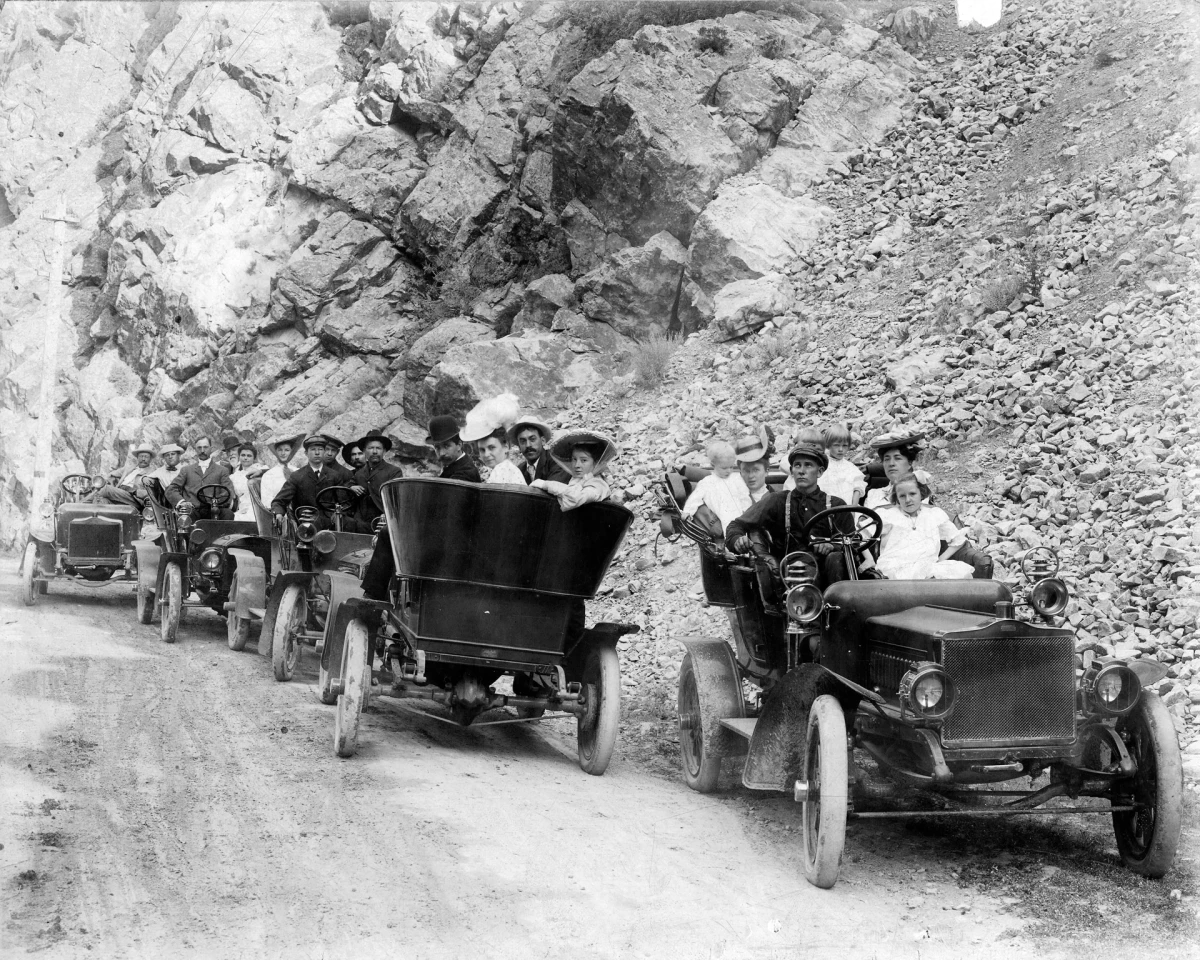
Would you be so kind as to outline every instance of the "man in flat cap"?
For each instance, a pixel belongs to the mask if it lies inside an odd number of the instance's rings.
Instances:
[[[196,507],[196,519],[232,520],[236,506],[236,492],[233,486],[229,466],[213,457],[211,441],[206,437],[200,437],[192,443],[197,458],[183,465],[166,490],[167,501],[174,507],[182,500],[188,500]],[[230,501],[223,508],[212,508],[200,503],[197,494],[201,488],[213,485],[223,486],[229,491]]]
[[[155,452],[149,444],[139,443],[130,450],[136,461],[136,466],[124,472],[116,483],[108,483],[92,495],[93,502],[101,503],[130,505],[141,509],[145,504],[147,495],[142,483],[143,478],[152,476],[151,466]]]
[[[353,529],[363,533],[371,533],[376,519],[383,514],[383,503],[380,489],[385,482],[403,476],[401,468],[386,461],[383,456],[392,449],[392,441],[380,432],[372,432],[354,442],[364,453],[365,463],[354,473],[350,486],[362,495],[351,520]]]
[[[549,426],[535,417],[527,416],[516,421],[508,431],[509,444],[517,446],[525,462],[519,467],[528,485],[536,480],[546,480],[568,483],[571,479],[570,474],[556,461],[551,457],[547,446],[553,434]]]
[[[322,434],[315,434],[305,438],[303,445],[309,462],[291,474],[270,503],[271,510],[278,515],[285,515],[289,509],[294,510],[301,507],[313,507],[318,509],[317,527],[321,530],[332,526],[331,516],[318,506],[317,498],[321,491],[329,487],[350,485],[350,476],[346,470],[335,463],[328,463],[342,445],[340,441]]]
[[[454,416],[443,415],[433,417],[429,423],[429,434],[424,441],[434,448],[442,467],[439,479],[452,479],[478,483],[483,482],[478,469],[466,453],[460,435],[460,428]]]

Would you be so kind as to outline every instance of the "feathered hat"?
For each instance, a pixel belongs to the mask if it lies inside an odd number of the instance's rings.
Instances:
[[[459,434],[464,443],[481,440],[500,428],[506,429],[517,420],[520,414],[520,405],[516,394],[505,393],[481,401],[467,413],[464,426]]]

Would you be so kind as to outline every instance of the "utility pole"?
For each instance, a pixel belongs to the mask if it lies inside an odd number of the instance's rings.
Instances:
[[[38,419],[32,497],[32,508],[36,511],[47,497],[53,433],[55,422],[55,389],[58,373],[58,346],[60,326],[62,321],[62,296],[63,264],[66,224],[76,222],[67,218],[64,198],[60,196],[54,217],[44,217],[54,221],[54,243],[46,310],[41,378],[38,407]]]

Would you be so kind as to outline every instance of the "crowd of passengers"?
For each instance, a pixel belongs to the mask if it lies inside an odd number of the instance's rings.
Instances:
[[[730,554],[754,553],[757,545],[776,559],[801,548],[817,555],[824,585],[849,577],[844,551],[826,540],[837,531],[850,532],[866,520],[846,512],[826,519],[804,539],[803,528],[817,514],[835,507],[860,505],[876,511],[883,525],[878,559],[864,552],[856,559],[860,578],[951,579],[972,577],[980,557],[942,509],[932,503],[929,475],[915,466],[922,449],[922,433],[890,432],[870,441],[887,483],[871,486],[865,473],[850,460],[852,436],[846,424],[801,429],[787,457],[788,473],[780,491],[768,490],[775,439],[767,427],[729,441],[715,440],[706,449],[712,472],[696,484],[681,511]],[[142,444],[132,450],[137,464],[93,493],[94,501],[144,506],[156,480],[161,497],[173,507],[186,499],[200,518],[255,521],[255,503],[279,516],[306,506],[315,509],[318,527],[332,526],[332,513],[317,500],[323,489],[348,487],[358,498],[353,510],[340,519],[343,531],[381,534],[382,543],[363,583],[366,596],[384,599],[392,571],[390,544],[379,520],[383,513],[382,485],[404,473],[385,458],[394,445],[381,431],[345,443],[326,434],[282,436],[266,442],[274,464],[261,464],[256,444],[228,436],[217,453],[205,436],[193,441],[194,457],[181,464],[183,449],[174,443],[159,448],[160,465],[153,466],[155,450]],[[536,417],[521,415],[517,397],[506,393],[476,405],[461,424],[452,416],[433,417],[425,441],[436,451],[443,479],[534,487],[554,496],[564,511],[611,497],[604,473],[620,452],[614,441],[595,430],[571,430],[554,437],[549,426]],[[228,504],[216,508],[200,502],[198,491],[214,483],[229,490]],[[307,462],[295,469],[291,460],[301,448]]]

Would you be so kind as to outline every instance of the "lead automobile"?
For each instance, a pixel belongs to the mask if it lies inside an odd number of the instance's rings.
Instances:
[[[827,888],[836,883],[849,817],[1095,813],[1110,815],[1121,860],[1129,869],[1152,878],[1163,877],[1174,859],[1180,831],[1183,783],[1180,750],[1170,713],[1149,687],[1167,673],[1160,662],[1076,655],[1074,632],[1059,625],[1070,599],[1051,550],[1030,551],[1021,565],[1029,585],[1021,599],[997,579],[938,581],[849,580],[818,588],[815,556],[802,550],[785,556],[776,569],[761,557],[733,558],[684,523],[684,531],[701,545],[703,579],[709,603],[727,608],[736,643],[687,637],[677,693],[684,780],[697,792],[713,791],[725,759],[741,759],[743,784],[751,789],[789,792],[802,807],[803,870],[810,883]],[[882,524],[877,514],[861,507],[838,507],[813,517],[802,536],[832,513],[851,514],[856,530],[828,540],[850,558],[877,547]],[[877,809],[882,803],[916,794],[930,810]],[[1031,609],[1041,623],[1016,618],[1017,606]],[[759,692],[750,706],[743,698],[743,681]],[[669,521],[677,518],[677,497],[665,502]],[[1067,806],[1045,804],[1062,796],[1074,802]]]
[[[430,700],[449,708],[453,721],[466,726],[487,710],[513,706],[521,719],[536,719],[551,710],[576,717],[579,765],[587,774],[602,775],[613,754],[620,717],[619,637],[640,628],[629,624],[603,623],[582,630],[583,601],[593,598],[633,518],[629,510],[614,503],[592,503],[564,513],[554,498],[533,488],[402,477],[385,483],[381,489],[396,568],[388,602],[351,598],[338,608],[321,660],[337,699],[335,749],[339,756],[352,756],[357,749],[359,717],[372,686],[368,658],[371,622],[381,619],[392,685],[383,698]],[[498,693],[493,685],[505,674],[537,675],[536,689],[526,695]]]
[[[127,583],[137,576],[136,554],[133,545],[141,527],[142,514],[135,506],[91,503],[84,500],[87,494],[103,485],[103,478],[71,473],[60,481],[61,499],[56,503],[49,499],[43,504],[40,517],[32,523],[21,564],[22,598],[26,605],[34,605],[38,596],[47,594],[49,583],[57,579],[67,579],[95,584],[111,581],[116,574]]]

